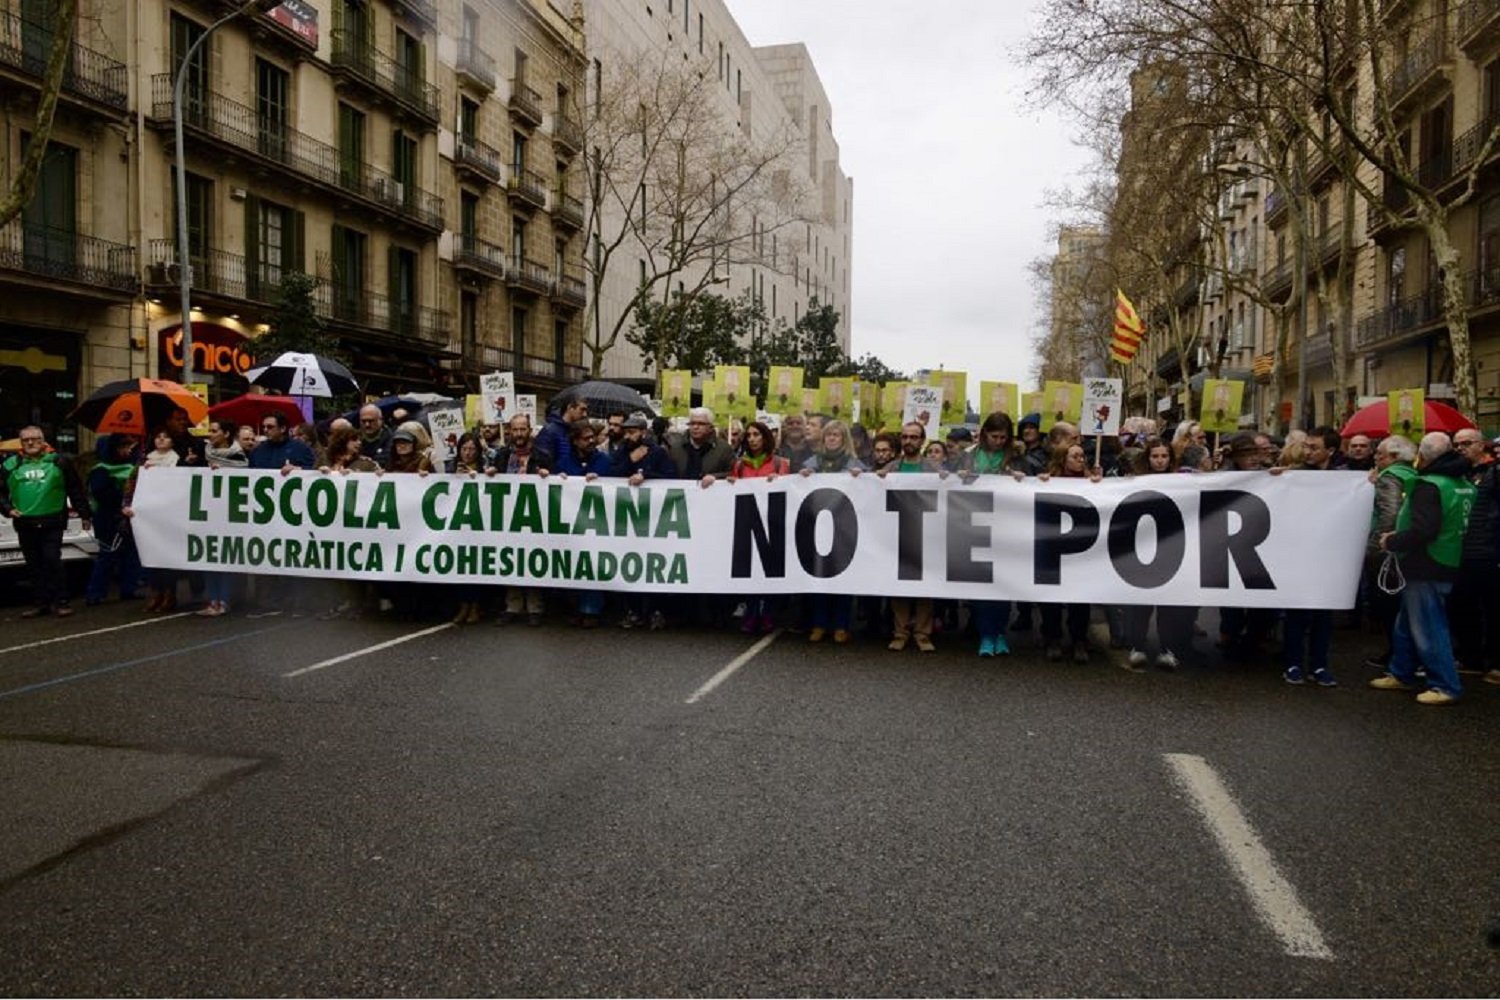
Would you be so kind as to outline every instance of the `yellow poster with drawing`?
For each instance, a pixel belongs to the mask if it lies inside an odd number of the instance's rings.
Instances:
[[[1210,433],[1235,433],[1238,429],[1243,403],[1244,383],[1238,380],[1206,379],[1203,384],[1199,423],[1204,431]]]
[[[1019,421],[1022,414],[1019,410],[1019,386],[1015,383],[981,380],[980,385],[980,401],[978,412],[981,423],[990,413],[1001,412],[1012,417],[1013,421]]]
[[[905,395],[907,387],[912,383],[908,381],[895,381],[882,384],[880,395],[880,428],[889,431],[899,431],[905,406]]]
[[[858,386],[859,410],[859,424],[872,431],[880,429],[881,423],[881,386],[877,383],[869,381],[859,381]]]
[[[1018,424],[1027,414],[1036,414],[1040,420],[1044,394],[1041,389],[1023,394],[1022,415],[1017,420]]]
[[[834,419],[847,422],[851,419],[856,391],[856,379],[847,377],[836,378],[826,377],[820,380],[820,411]]]
[[[943,389],[942,400],[941,423],[945,426],[963,423],[966,417],[967,403],[967,372],[951,370],[934,369],[929,371],[924,384]]]
[[[661,371],[660,384],[661,415],[669,417],[686,417],[691,406],[692,384],[693,373],[689,370],[669,370]]]
[[[772,366],[768,373],[765,406],[766,410],[783,415],[792,412],[801,405],[804,374],[803,368],[796,366]]]
[[[802,412],[806,415],[811,415],[819,412],[820,400],[820,390],[816,387],[810,387],[804,386],[802,392]]]
[[[1083,384],[1048,380],[1044,385],[1042,393],[1042,404],[1040,430],[1045,433],[1056,423],[1064,422],[1076,425],[1080,422],[1083,390]]]
[[[717,423],[725,425],[730,416],[753,421],[756,410],[756,400],[751,390],[749,366],[721,366],[715,368],[714,380],[718,387],[718,405],[713,407]]]
[[[1413,388],[1390,391],[1387,395],[1388,403],[1388,434],[1399,434],[1415,441],[1425,433],[1425,390]]]

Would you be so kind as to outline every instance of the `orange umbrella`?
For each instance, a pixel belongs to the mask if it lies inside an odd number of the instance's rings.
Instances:
[[[111,382],[95,391],[71,413],[70,417],[100,433],[127,433],[143,436],[166,420],[179,407],[187,412],[189,424],[195,424],[207,418],[208,405],[182,385],[169,380],[139,378]]]

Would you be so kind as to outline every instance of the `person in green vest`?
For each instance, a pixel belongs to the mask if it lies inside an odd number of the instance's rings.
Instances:
[[[1463,541],[1477,490],[1467,478],[1470,463],[1454,450],[1447,435],[1436,431],[1423,437],[1418,448],[1417,475],[1398,513],[1394,530],[1380,535],[1379,544],[1383,551],[1396,553],[1405,584],[1400,595],[1400,607],[1392,633],[1392,654],[1385,673],[1369,682],[1371,687],[1382,690],[1417,691],[1416,666],[1425,664],[1428,688],[1416,696],[1419,704],[1446,705],[1457,700],[1462,690],[1453,653],[1445,603],[1457,577],[1462,557]]]
[[[90,606],[99,604],[107,597],[112,580],[117,578],[120,599],[134,598],[141,585],[141,566],[128,520],[121,515],[127,483],[139,463],[138,441],[133,435],[117,433],[103,436],[98,441],[98,461],[90,472],[87,482],[99,548],[85,593],[85,603]]]
[[[92,515],[86,492],[72,463],[49,449],[43,430],[32,424],[19,430],[21,452],[0,463],[0,512],[12,519],[33,587],[35,606],[21,613],[24,619],[51,613],[61,617],[71,615],[61,554],[63,536],[67,525],[69,503],[80,513],[85,532],[92,528]]]
[[[1410,439],[1395,433],[1382,439],[1374,451],[1375,469],[1369,474],[1375,490],[1366,557],[1365,577],[1369,582],[1369,611],[1371,623],[1387,637],[1387,648],[1381,655],[1366,659],[1366,665],[1384,670],[1390,659],[1390,636],[1399,608],[1399,595],[1384,593],[1376,583],[1381,564],[1385,557],[1379,546],[1381,536],[1395,530],[1396,519],[1410,489],[1418,476],[1415,466],[1417,447]]]

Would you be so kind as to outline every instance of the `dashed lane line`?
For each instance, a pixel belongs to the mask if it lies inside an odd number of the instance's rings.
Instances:
[[[1213,767],[1203,757],[1187,754],[1165,754],[1165,758],[1181,786],[1189,793],[1198,812],[1248,894],[1257,914],[1279,939],[1286,953],[1292,956],[1328,960],[1334,957],[1311,913],[1301,903],[1294,887],[1282,873],[1275,860]]]
[[[140,627],[183,617],[192,616],[195,612],[179,612],[174,614],[170,614],[109,627],[74,633],[17,645],[0,649],[0,655],[93,636]]]
[[[312,664],[283,674],[283,678],[295,678],[386,649],[451,628],[454,623],[449,622],[405,635],[391,640]]]
[[[687,705],[695,704],[714,690],[748,662],[771,645],[782,631],[778,629],[761,638],[747,650],[732,660],[685,700]]]

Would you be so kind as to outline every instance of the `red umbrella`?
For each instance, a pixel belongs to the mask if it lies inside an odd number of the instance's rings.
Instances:
[[[69,416],[99,433],[126,433],[143,436],[164,421],[177,408],[186,410],[189,424],[203,420],[207,413],[207,405],[183,385],[169,380],[138,378],[108,383],[89,396]]]
[[[289,397],[263,394],[245,394],[219,403],[209,408],[208,413],[211,418],[227,420],[237,424],[257,425],[269,413],[281,413],[289,426],[295,426],[304,422],[304,416],[296,400]]]
[[[1389,427],[1389,407],[1387,401],[1383,400],[1363,407],[1354,414],[1340,431],[1341,437],[1346,438],[1361,434],[1377,438],[1384,437],[1393,432]],[[1425,432],[1443,431],[1450,434],[1460,429],[1475,428],[1475,424],[1454,408],[1443,403],[1424,400]]]

